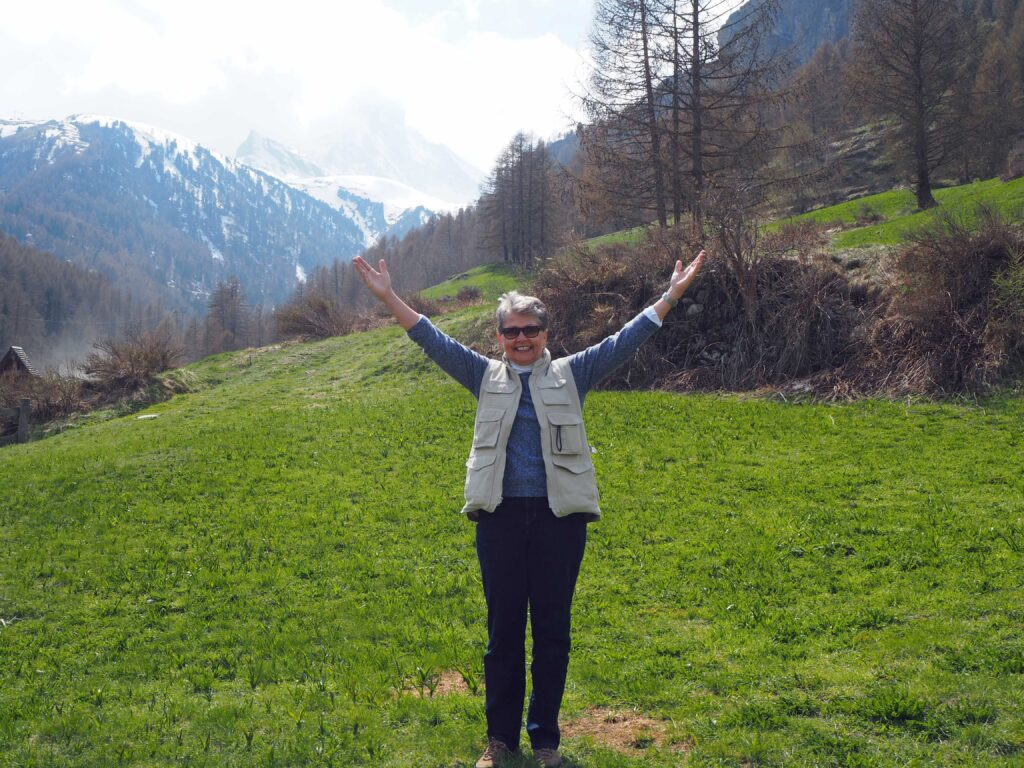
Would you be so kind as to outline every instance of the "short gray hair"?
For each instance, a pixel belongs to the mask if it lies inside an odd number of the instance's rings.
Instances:
[[[547,309],[541,300],[533,296],[522,295],[516,291],[510,291],[505,293],[500,297],[496,311],[496,319],[499,330],[504,327],[504,321],[508,314],[512,313],[535,316],[542,328],[546,329],[548,325]]]

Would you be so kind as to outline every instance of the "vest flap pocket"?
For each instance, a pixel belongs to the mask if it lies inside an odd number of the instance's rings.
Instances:
[[[488,380],[484,382],[483,388],[486,392],[500,394],[507,394],[515,391],[515,386],[513,382],[506,380]]]
[[[500,421],[504,413],[503,409],[497,408],[484,408],[479,411],[477,415],[477,422],[487,422]]]
[[[552,455],[568,454],[572,455],[584,453],[583,427],[581,417],[571,413],[548,412],[547,417],[549,424],[549,433]]]
[[[570,395],[567,387],[563,386],[555,387],[548,386],[546,387],[542,384],[539,391],[542,402],[546,405],[570,405]],[[563,385],[565,380],[562,380]]]
[[[545,377],[539,380],[539,387],[543,389],[553,389],[564,388],[566,382],[566,378]]]
[[[488,454],[471,454],[466,463],[466,467],[471,470],[480,469],[488,466],[492,464],[496,461],[496,454],[492,453]]]
[[[504,413],[503,409],[486,408],[480,410],[477,415],[474,431],[473,448],[492,448],[497,445]]]
[[[582,421],[581,417],[571,413],[550,412],[547,414],[550,424],[558,426],[581,425]]]
[[[580,453],[575,455],[557,454],[553,454],[551,458],[553,464],[574,474],[581,474],[592,470],[593,466],[589,458],[586,454]]]

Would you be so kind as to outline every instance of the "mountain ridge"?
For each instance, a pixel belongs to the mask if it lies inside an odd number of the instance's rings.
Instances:
[[[443,198],[401,180],[402,173],[394,172],[388,176],[380,174],[387,171],[371,165],[363,166],[363,170],[377,170],[378,173],[356,172],[351,164],[321,163],[299,150],[252,130],[235,155],[239,161],[277,177],[286,183],[339,210],[345,211],[369,233],[368,246],[380,235],[399,236],[408,230],[405,225],[419,208],[431,215],[456,211],[471,202]]]
[[[826,41],[836,42],[847,36],[850,32],[855,0],[780,0],[778,13],[772,30],[765,38],[765,50],[769,53],[789,53],[790,64],[795,67],[807,62],[818,48]],[[723,45],[743,29],[742,20],[764,0],[749,0],[729,15],[719,34],[719,46]]]
[[[240,277],[253,301],[275,303],[285,300],[298,277],[335,258],[355,256],[366,246],[366,232],[341,212],[267,174],[208,149],[190,139],[152,126],[100,115],[74,115],[66,119],[44,121],[0,120],[0,229],[73,262],[129,284],[134,294],[162,301],[171,308],[198,308],[216,283],[230,275]]]

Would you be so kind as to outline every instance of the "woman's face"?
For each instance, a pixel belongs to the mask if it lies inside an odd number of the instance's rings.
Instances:
[[[543,356],[548,336],[547,330],[541,330],[534,338],[529,338],[521,332],[511,339],[506,338],[502,330],[538,328],[541,324],[535,315],[510,312],[505,316],[503,327],[498,329],[497,336],[502,346],[505,355],[509,361],[524,366],[530,366]]]

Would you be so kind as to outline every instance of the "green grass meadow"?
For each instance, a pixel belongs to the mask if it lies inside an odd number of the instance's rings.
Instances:
[[[830,247],[834,251],[871,246],[892,246],[903,242],[907,235],[931,221],[941,212],[952,212],[969,224],[973,222],[978,204],[988,205],[1011,221],[1024,222],[1024,177],[1005,182],[995,178],[963,185],[932,190],[939,208],[919,212],[916,206],[916,199],[911,189],[900,189],[867,196],[767,224],[769,229],[777,228],[780,223],[810,221],[827,226],[841,226],[842,230],[831,236]],[[648,227],[637,227],[590,239],[587,243],[592,247],[615,245],[635,246],[643,240]],[[880,220],[876,223],[858,226],[858,219],[869,213]]]
[[[313,343],[220,355],[177,373],[195,390],[135,414],[92,423],[0,452],[0,762],[12,766],[472,766],[486,739],[481,683],[485,612],[470,523],[458,515],[475,403],[394,327]],[[594,392],[586,404],[605,517],[592,527],[574,607],[574,645],[562,721],[597,712],[636,712],[661,725],[623,749],[586,734],[562,743],[568,766],[1015,766],[1024,764],[1024,402],[1019,394],[962,404],[871,402],[841,405],[645,392]],[[472,307],[441,320],[455,334],[483,311]],[[433,689],[441,672],[466,682],[454,693]]]
[[[480,291],[481,298],[496,299],[504,292],[516,289],[519,285],[513,266],[502,263],[495,263],[477,267],[422,291],[420,295],[425,298],[434,300],[455,297],[463,288],[474,288]]]
[[[989,205],[1010,221],[1024,221],[1024,177],[1007,182],[1003,182],[997,178],[952,187],[935,189],[933,193],[939,205],[934,209],[919,211],[916,206],[916,199],[911,189],[895,190],[861,198],[794,217],[790,221],[813,221],[824,225],[839,224],[847,227],[832,238],[831,247],[837,250],[874,245],[898,245],[910,233],[931,221],[943,211],[960,216],[968,224],[973,222],[978,204]],[[881,219],[878,223],[856,227],[858,218],[865,214],[871,214]]]

